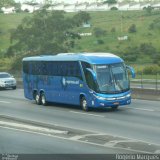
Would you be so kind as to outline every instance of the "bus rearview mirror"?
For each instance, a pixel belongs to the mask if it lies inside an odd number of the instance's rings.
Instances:
[[[132,78],[135,78],[135,73],[134,68],[130,66],[126,66],[127,70],[129,70],[132,76]]]

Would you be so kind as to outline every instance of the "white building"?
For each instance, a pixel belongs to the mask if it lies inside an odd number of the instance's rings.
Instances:
[[[116,4],[109,4],[108,7],[110,11],[112,8],[117,8],[117,10],[119,6],[118,3],[114,3]]]
[[[68,4],[64,5],[64,11],[69,12],[75,12],[76,8],[75,9],[75,4]]]
[[[148,2],[143,2],[141,3],[140,4],[140,9],[143,10],[143,9],[148,7],[152,5]]]
[[[1,10],[2,10],[4,14],[8,14],[15,13],[15,7],[2,7]]]
[[[122,3],[118,3],[118,10],[128,10],[129,8],[129,3],[121,2]]]
[[[160,9],[160,2],[155,2],[151,3],[151,6],[156,9]]]
[[[117,0],[120,2],[113,4],[109,4],[101,2],[104,0],[91,0],[87,2],[85,2],[88,0],[75,1],[77,2],[71,4],[72,1],[73,3],[73,0],[70,0],[70,3],[64,3],[67,1],[63,0],[61,1],[57,1],[60,3],[56,3],[56,1],[52,1],[55,3],[52,3],[48,10],[63,10],[67,12],[85,11],[108,11],[112,9],[112,8],[116,8],[119,10],[125,11],[130,10],[141,10],[148,7],[149,6],[154,7],[152,8],[159,9],[160,7],[160,0],[154,1],[155,2],[151,2],[148,0],[132,0],[128,1],[124,0]],[[21,5],[21,10],[24,11],[26,10],[31,13],[35,11],[36,10],[40,9],[43,6],[39,5],[28,4],[25,3]],[[47,1],[49,0],[45,0]],[[136,1],[138,2],[135,2]]]
[[[160,0],[117,0],[118,3],[125,2],[139,2],[137,3],[143,2],[147,2],[145,3],[149,2],[160,1]]]
[[[93,11],[97,9],[97,3],[90,3],[86,5],[86,10],[88,11],[92,10],[90,11]]]
[[[98,3],[97,6],[97,10],[101,11],[108,10],[109,10],[109,5],[107,3],[103,4],[104,3]]]
[[[78,11],[85,11],[86,9],[87,3],[79,3],[81,4],[76,4],[75,6],[75,10]]]
[[[37,10],[38,10],[43,6],[38,4],[32,4],[34,5],[30,4],[24,3],[22,4],[21,5],[21,10],[24,11],[29,11],[27,12],[32,13]]]
[[[64,4],[62,3],[57,3],[59,4],[55,4],[51,7],[53,7],[53,10],[64,10]]]
[[[133,2],[135,3],[130,3],[129,5],[129,9],[127,10],[141,10],[141,6],[140,3]]]

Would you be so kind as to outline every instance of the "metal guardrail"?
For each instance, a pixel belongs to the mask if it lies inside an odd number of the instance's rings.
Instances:
[[[160,80],[152,79],[132,79],[131,82],[139,82],[143,81],[144,82],[153,83],[157,82],[160,83]]]
[[[131,82],[131,88],[135,88],[148,89],[156,90],[160,90],[160,80],[156,79],[132,79]]]

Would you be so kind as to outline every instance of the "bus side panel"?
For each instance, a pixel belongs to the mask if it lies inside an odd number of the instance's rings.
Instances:
[[[70,77],[52,76],[47,76],[33,75],[23,74],[24,93],[25,97],[29,99],[33,100],[33,91],[35,90],[39,92],[42,91],[44,91],[46,96],[46,100],[50,102],[65,103],[70,104],[79,105],[79,101],[80,93],[83,92],[84,88],[84,86],[83,81],[75,77]]]
[[[62,86],[62,80],[60,79],[63,79],[59,76],[55,76],[53,77],[49,77],[48,82],[49,83],[44,84],[44,87],[43,87],[45,91],[47,101],[52,102],[59,102],[64,103],[66,100],[65,94],[64,94]]]
[[[83,81],[78,78],[74,77],[63,77],[62,80],[62,86],[65,99],[66,99],[65,102],[66,103],[75,105],[79,105],[80,103],[80,98],[79,100],[80,94],[83,90],[84,89],[83,86],[84,86]]]
[[[25,97],[31,100],[33,100],[33,91],[35,90],[39,92],[42,91],[44,91],[46,96],[46,100],[49,102],[63,103],[76,105],[80,105],[80,94],[83,93],[88,101],[88,105],[91,106],[91,101],[89,91],[89,89],[83,81],[78,78],[74,77],[70,77],[52,76],[47,76],[33,75],[23,74],[24,93]]]
[[[33,97],[33,95],[32,88],[33,90],[32,82],[33,78],[32,75],[30,75],[23,73],[23,79],[24,93],[25,98],[31,99],[32,101]]]
[[[70,104],[79,105],[79,102],[80,92],[82,92],[84,84],[83,85],[83,81],[77,78],[73,77],[65,77],[55,76],[50,79],[50,85],[44,85],[46,86],[44,90],[45,90],[47,101],[54,102]]]

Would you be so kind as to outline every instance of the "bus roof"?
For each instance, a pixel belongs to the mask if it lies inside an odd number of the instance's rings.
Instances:
[[[23,61],[82,61],[87,62],[91,64],[104,64],[119,63],[124,61],[119,57],[113,54],[109,53],[59,53],[61,54],[53,55],[45,55],[29,57],[23,58]]]

